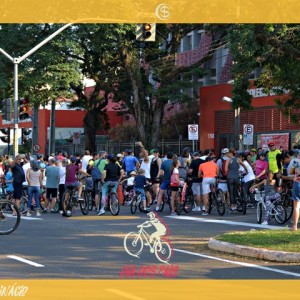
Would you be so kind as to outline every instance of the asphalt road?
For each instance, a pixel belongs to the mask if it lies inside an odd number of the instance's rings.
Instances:
[[[137,212],[134,216],[130,212],[128,206],[122,206],[119,216],[114,217],[107,213],[103,216],[96,216],[95,212],[90,212],[88,216],[83,216],[79,210],[70,218],[63,217],[59,214],[43,214],[41,218],[33,217],[22,217],[20,227],[13,233],[6,236],[0,236],[0,278],[43,279],[98,279],[143,278],[166,279],[174,278],[183,279],[300,279],[300,266],[293,264],[287,264],[268,262],[240,257],[212,251],[207,246],[208,238],[230,231],[247,231],[252,229],[267,228],[271,230],[278,227],[273,219],[271,226],[263,226],[256,223],[255,210],[248,210],[247,215],[235,214],[219,216],[214,211],[209,217],[203,217],[196,213],[192,213],[180,216],[170,217],[166,211],[158,215],[169,228],[168,242],[174,250],[168,264],[159,261],[146,244],[138,257],[130,256],[124,248],[124,238],[130,232],[138,232],[137,226],[148,220],[148,215]]]

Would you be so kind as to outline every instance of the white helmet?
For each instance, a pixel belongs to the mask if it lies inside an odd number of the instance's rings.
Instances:
[[[229,149],[227,148],[223,148],[225,149],[222,149],[221,153],[224,154],[225,154],[229,153]]]

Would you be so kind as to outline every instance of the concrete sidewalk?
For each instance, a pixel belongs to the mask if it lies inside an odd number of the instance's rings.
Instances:
[[[257,248],[246,246],[238,245],[231,243],[219,241],[211,237],[207,245],[210,249],[228,253],[264,260],[280,262],[295,263],[300,263],[300,253],[270,250],[262,248]]]

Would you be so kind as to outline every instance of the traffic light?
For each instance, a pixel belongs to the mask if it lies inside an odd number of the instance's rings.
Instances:
[[[5,120],[10,121],[11,119],[11,99],[9,98],[5,99],[3,99],[2,102],[2,119]]]
[[[23,145],[27,144],[29,140],[29,136],[32,130],[29,128],[22,128],[22,134],[21,139],[22,137],[22,143]]]
[[[19,119],[22,120],[29,118],[29,99],[27,98],[21,98],[19,101]]]
[[[149,23],[145,24],[137,24],[136,29],[136,40],[139,41],[146,41],[144,42],[151,41],[155,41],[156,29],[156,24],[154,23]]]
[[[9,144],[10,142],[10,129],[8,128],[2,128],[1,130],[0,128],[0,132],[5,135],[3,136],[0,137],[0,138],[2,142],[7,143]]]

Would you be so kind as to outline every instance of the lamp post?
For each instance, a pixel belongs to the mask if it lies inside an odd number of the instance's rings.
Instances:
[[[240,133],[240,107],[236,107],[238,108],[234,108],[234,126],[233,139],[234,143],[233,144],[235,149],[239,149],[240,143],[240,137],[239,139]],[[233,100],[230,98],[226,96],[225,95],[222,99],[223,102],[233,103]]]

